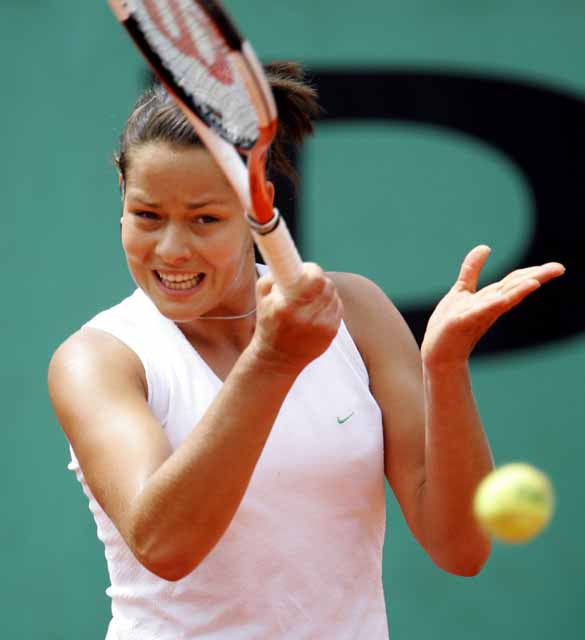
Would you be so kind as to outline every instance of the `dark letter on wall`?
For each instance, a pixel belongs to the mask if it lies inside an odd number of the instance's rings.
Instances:
[[[418,123],[452,129],[480,139],[505,154],[519,169],[532,189],[534,201],[534,236],[524,255],[519,255],[515,268],[556,260],[563,262],[567,268],[566,275],[524,302],[521,309],[510,311],[482,340],[475,351],[480,354],[491,354],[556,341],[582,332],[585,328],[585,261],[582,254],[585,241],[585,102],[567,94],[516,80],[462,74],[377,71],[373,72],[313,70],[312,76],[318,88],[324,111],[323,121],[331,124],[359,120]],[[422,300],[418,306],[402,310],[417,339],[421,341],[425,324],[437,300]],[[303,222],[288,184],[277,184],[281,205],[286,212],[294,233]],[[302,173],[302,162],[295,158],[296,163]]]

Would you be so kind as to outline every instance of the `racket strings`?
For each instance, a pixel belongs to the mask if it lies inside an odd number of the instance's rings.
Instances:
[[[249,149],[255,144],[259,136],[258,116],[247,90],[230,56],[230,48],[204,10],[194,0],[133,0],[128,3],[134,19],[148,44],[158,56],[166,69],[191,102],[197,114],[211,127],[232,144],[242,149]]]

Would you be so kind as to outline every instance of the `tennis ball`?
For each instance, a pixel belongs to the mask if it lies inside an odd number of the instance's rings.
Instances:
[[[526,463],[511,463],[496,469],[487,475],[478,486],[474,497],[473,508],[476,519],[485,531],[501,541],[509,543],[520,543],[527,542],[540,533],[551,519],[554,508],[554,493],[550,480],[543,472]]]

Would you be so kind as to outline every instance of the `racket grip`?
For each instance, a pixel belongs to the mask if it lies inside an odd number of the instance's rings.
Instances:
[[[284,291],[294,285],[300,278],[302,274],[302,261],[285,222],[276,208],[275,211],[276,221],[272,220],[267,225],[261,225],[251,218],[249,220],[256,245],[271,271],[278,286]]]

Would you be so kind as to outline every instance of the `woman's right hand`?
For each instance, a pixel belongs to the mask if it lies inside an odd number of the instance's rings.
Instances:
[[[343,306],[334,283],[319,266],[313,263],[304,263],[301,277],[293,288],[283,293],[269,273],[259,279],[256,286],[257,306],[257,323],[255,333],[249,348],[262,362],[280,372],[298,374],[313,360],[325,352],[336,335],[342,318]]]

